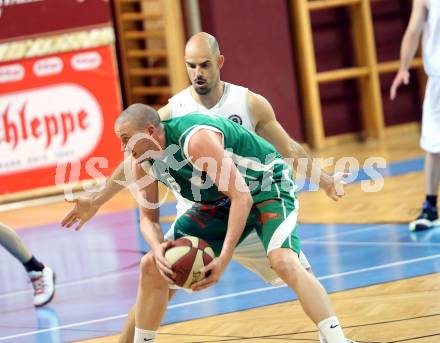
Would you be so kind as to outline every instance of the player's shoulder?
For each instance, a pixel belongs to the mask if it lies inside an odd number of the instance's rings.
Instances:
[[[269,112],[273,111],[270,102],[262,95],[257,93],[250,90],[248,92],[248,108],[250,113],[255,116],[260,114],[264,115],[265,113],[269,111]]]
[[[189,155],[195,156],[206,155],[218,150],[219,148],[222,149],[223,133],[219,130],[214,127],[199,127],[187,137],[187,142]]]
[[[248,103],[251,104],[260,104],[267,103],[268,101],[264,96],[251,90],[248,90]]]
[[[238,92],[236,91],[243,92],[248,92],[248,88],[244,86],[236,84],[223,81],[225,86],[228,87],[231,92]]]

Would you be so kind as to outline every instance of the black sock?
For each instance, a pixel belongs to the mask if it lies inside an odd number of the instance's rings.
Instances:
[[[28,261],[24,263],[23,264],[27,271],[27,272],[36,271],[41,271],[44,269],[44,265],[40,262],[33,256],[32,257],[29,261]]]
[[[437,207],[437,195],[427,195],[426,197],[426,201],[433,207]]]

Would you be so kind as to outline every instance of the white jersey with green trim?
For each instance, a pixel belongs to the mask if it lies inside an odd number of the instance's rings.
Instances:
[[[231,120],[241,125],[251,132],[255,132],[248,108],[248,88],[225,82],[222,98],[213,107],[207,108],[196,102],[191,94],[191,86],[181,91],[170,99],[168,104],[170,112],[172,118],[180,117],[188,114],[197,113],[202,113],[211,116],[220,116]],[[177,202],[176,208],[177,210],[177,217],[183,214],[191,207],[193,203],[182,197],[176,192],[174,192]]]

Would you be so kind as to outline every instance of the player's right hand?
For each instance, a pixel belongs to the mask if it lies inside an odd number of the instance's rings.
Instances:
[[[403,84],[408,85],[410,80],[410,73],[406,70],[399,70],[394,79],[392,85],[390,89],[390,99],[393,100],[396,98],[398,88]]]
[[[175,273],[172,271],[171,267],[165,258],[165,251],[169,248],[171,247],[172,243],[171,241],[165,241],[158,245],[153,249],[153,253],[157,268],[162,276],[168,283],[173,284],[174,284],[173,278],[175,277]]]
[[[230,258],[224,258],[220,257],[215,257],[207,266],[203,267],[200,271],[206,275],[208,275],[200,281],[191,285],[191,289],[194,291],[200,291],[209,287],[219,282],[220,278],[223,274],[225,272],[226,268],[230,261]]]
[[[62,228],[63,227],[69,228],[73,226],[77,223],[75,229],[76,231],[80,230],[85,223],[91,218],[95,215],[99,208],[99,206],[94,202],[92,198],[88,197],[80,197],[76,199],[72,200],[65,199],[67,202],[75,204],[74,206],[61,221]]]

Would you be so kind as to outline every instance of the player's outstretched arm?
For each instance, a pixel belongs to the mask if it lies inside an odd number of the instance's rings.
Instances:
[[[318,164],[314,162],[312,158],[300,144],[289,137],[287,133],[277,120],[273,109],[269,102],[262,96],[249,91],[248,103],[256,133],[272,144],[281,155],[292,163],[293,170],[298,171],[298,162],[304,159],[307,163],[304,169],[305,176],[308,180],[312,178],[312,173],[318,173],[320,187],[323,189],[330,198],[336,201],[345,195],[343,177],[348,175],[345,173],[337,173],[333,175],[327,174]]]
[[[203,129],[194,134],[190,140],[188,146],[188,153],[194,166],[201,170],[205,171],[221,192],[225,194],[231,201],[226,237],[219,257],[214,259],[210,264],[203,268],[203,272],[211,274],[208,277],[193,285],[192,289],[196,291],[209,287],[218,282],[230,261],[234,250],[243,231],[253,203],[253,201],[248,187],[231,158],[227,156],[223,146],[221,134],[212,131],[208,129]]]
[[[81,229],[83,225],[95,215],[101,206],[112,198],[123,189],[126,181],[125,172],[127,163],[131,164],[131,156],[128,156],[125,160],[120,163],[109,178],[107,179],[103,189],[87,197],[79,197],[73,200],[65,200],[75,205],[60,222],[63,227],[70,228],[76,224],[75,230],[77,231]],[[168,104],[160,109],[158,112],[162,120],[169,119],[171,115]]]
[[[76,224],[75,230],[77,231],[81,229],[84,224],[94,216],[102,205],[109,200],[124,188],[123,182],[125,182],[124,166],[124,162],[121,162],[110,177],[106,181],[105,185],[102,190],[86,197],[79,197],[75,199],[66,201],[74,204],[74,206],[66,215],[61,222],[62,227],[70,228]]]
[[[401,46],[400,59],[400,68],[393,81],[390,91],[390,99],[393,100],[396,98],[398,88],[403,84],[408,85],[410,77],[409,70],[410,65],[416,53],[427,14],[427,10],[425,6],[425,0],[413,0],[413,7],[409,23],[403,38]]]

